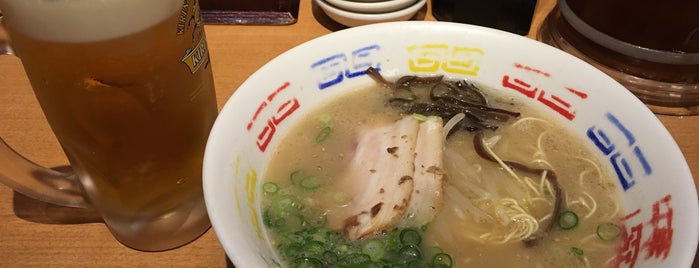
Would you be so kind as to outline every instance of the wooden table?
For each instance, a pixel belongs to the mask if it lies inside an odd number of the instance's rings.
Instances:
[[[55,208],[31,201],[15,193],[4,185],[0,185],[0,267],[18,267],[22,266],[41,267],[104,267],[223,267],[227,265],[225,254],[217,241],[214,231],[210,230],[197,240],[183,247],[166,252],[152,253],[139,252],[125,247],[116,241],[102,223],[60,224],[49,223],[55,220]],[[206,30],[213,67],[219,105],[223,105],[239,85],[258,68],[279,54],[310,39],[344,28],[333,22],[308,0],[301,0],[298,23],[286,26],[251,26],[207,25]],[[43,165],[51,167],[66,165],[67,161],[41,112],[19,60],[11,56],[0,56],[0,135],[19,152]],[[658,116],[680,145],[693,173],[696,182],[699,178],[699,116],[689,117]],[[533,26],[535,30],[555,4],[555,0],[540,0]],[[434,20],[428,6],[416,18],[422,20]]]

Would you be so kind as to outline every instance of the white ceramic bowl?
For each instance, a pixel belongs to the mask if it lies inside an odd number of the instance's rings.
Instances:
[[[381,13],[361,13],[348,11],[336,7],[328,3],[324,0],[314,0],[320,7],[330,18],[339,23],[349,27],[353,27],[376,23],[382,22],[403,21],[408,20],[411,18],[426,4],[427,0],[418,0],[406,8],[391,12]]]
[[[377,13],[383,13],[397,11],[407,7],[417,2],[417,0],[392,0],[376,2],[361,2],[346,0],[326,0],[329,4],[338,8],[343,9],[347,11],[361,13],[368,13],[372,14]]]
[[[613,177],[620,190],[627,217],[624,222],[629,234],[626,246],[619,254],[629,253],[624,265],[633,264],[637,267],[690,267],[699,241],[699,211],[695,186],[684,157],[670,135],[656,117],[640,101],[614,80],[582,61],[550,46],[517,35],[481,27],[441,22],[410,21],[377,24],[343,30],[314,39],[284,53],[263,66],[242,84],[224,106],[211,132],[205,152],[203,176],[205,199],[212,225],[226,253],[237,267],[274,267],[280,262],[263,226],[260,204],[262,180],[266,162],[278,144],[286,142],[282,138],[294,123],[329,98],[374,83],[363,71],[370,66],[381,69],[382,75],[393,78],[407,74],[442,74],[452,77],[470,80],[502,92],[545,111],[579,135],[611,170],[623,163],[628,172]],[[520,79],[541,94],[529,99],[526,90],[520,91],[504,85],[508,77]],[[657,238],[660,245],[647,243]],[[661,220],[651,221],[655,214]]]

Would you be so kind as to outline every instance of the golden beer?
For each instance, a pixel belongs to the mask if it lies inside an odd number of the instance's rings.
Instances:
[[[205,144],[211,127],[218,113],[211,70],[204,32],[196,0],[118,0],[108,1],[74,0],[47,1],[37,0],[0,0],[0,7],[5,13],[5,22],[15,52],[21,59],[34,91],[46,116],[80,181],[87,200],[103,217],[109,228],[122,243],[141,250],[160,250],[172,248],[191,241],[207,230],[210,225],[203,200],[201,170]],[[44,21],[37,16],[51,16]]]

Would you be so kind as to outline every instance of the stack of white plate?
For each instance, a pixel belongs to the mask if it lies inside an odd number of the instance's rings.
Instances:
[[[427,0],[314,0],[327,15],[332,19],[346,26],[352,27],[381,22],[409,20],[426,4]]]

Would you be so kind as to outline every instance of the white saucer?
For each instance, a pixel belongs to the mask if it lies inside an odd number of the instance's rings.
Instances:
[[[392,0],[373,2],[361,2],[350,0],[325,0],[330,4],[338,8],[346,10],[346,11],[362,13],[383,13],[396,11],[407,7],[417,2],[417,0]]]
[[[381,22],[398,21],[403,21],[408,20],[411,18],[426,4],[427,0],[419,0],[413,4],[403,9],[391,12],[381,13],[375,13],[371,14],[367,13],[360,13],[347,11],[336,7],[328,3],[324,0],[314,0],[329,17],[339,23],[349,27],[353,27]]]

